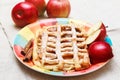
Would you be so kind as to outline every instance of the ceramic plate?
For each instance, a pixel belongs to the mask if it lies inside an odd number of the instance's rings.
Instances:
[[[90,73],[99,69],[105,65],[105,64],[109,62],[109,61],[104,62],[93,65],[89,68],[81,71],[69,72],[56,72],[50,71],[40,68],[38,68],[38,67],[34,65],[32,61],[27,62],[23,62],[23,60],[24,56],[21,54],[21,50],[24,48],[28,41],[32,38],[34,38],[34,35],[37,29],[41,28],[40,27],[52,25],[57,24],[67,24],[71,21],[73,21],[77,23],[82,23],[84,25],[89,26],[92,24],[87,23],[77,20],[65,18],[54,18],[52,19],[47,19],[39,20],[39,21],[26,26],[18,32],[14,40],[13,47],[14,53],[18,60],[23,64],[31,69],[32,69],[39,72],[50,75],[57,76],[64,76],[62,77],[70,76],[74,76],[83,75],[89,73]],[[107,42],[111,45],[112,45],[111,40],[108,36],[107,36],[105,40]]]

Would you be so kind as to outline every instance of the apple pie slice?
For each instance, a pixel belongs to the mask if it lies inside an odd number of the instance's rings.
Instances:
[[[88,68],[91,64],[90,65],[90,60],[87,49],[87,45],[85,41],[87,37],[84,31],[82,31],[82,27],[71,24],[67,25],[57,25],[49,26],[42,28],[36,32],[36,34],[34,42],[33,57],[32,55],[34,64],[40,67],[43,67],[48,70],[55,71],[67,71],[76,70],[80,70]]]

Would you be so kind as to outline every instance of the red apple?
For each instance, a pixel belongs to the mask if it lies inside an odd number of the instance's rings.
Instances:
[[[112,58],[113,57],[112,48],[111,47],[107,42],[103,41],[95,41],[97,42],[94,42],[89,46],[88,50],[90,58],[92,64],[96,64],[97,63],[106,61]]]
[[[37,8],[39,15],[39,16],[43,16],[44,12],[45,12],[46,4],[45,0],[25,0],[26,2],[30,2],[31,3]]]
[[[47,6],[47,13],[48,17],[55,17],[53,18],[59,17],[63,17],[61,18],[68,17],[69,16],[71,8],[69,0],[49,0]]]
[[[15,24],[19,27],[23,27],[28,24],[31,23],[35,22],[38,18],[38,12],[35,6],[32,4],[28,2],[21,2],[17,4],[13,7],[11,15],[12,15],[12,18]]]
[[[89,29],[87,33],[88,37],[86,40],[86,43],[89,44],[95,41],[104,41],[105,38],[107,33],[106,31],[105,24],[104,26],[103,22],[98,22],[98,23],[94,25],[94,26]]]

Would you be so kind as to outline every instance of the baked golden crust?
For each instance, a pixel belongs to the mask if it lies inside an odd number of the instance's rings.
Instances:
[[[72,24],[66,25],[62,25],[56,24],[58,25],[48,26],[43,28],[37,31],[36,30],[36,34],[34,42],[33,57],[32,55],[34,64],[40,67],[43,67],[49,70],[54,71],[67,71],[76,70],[80,70],[88,68],[91,64],[90,65],[90,60],[87,49],[87,45],[85,41],[87,37],[86,38],[86,34],[82,28],[82,27],[75,25],[71,23]]]

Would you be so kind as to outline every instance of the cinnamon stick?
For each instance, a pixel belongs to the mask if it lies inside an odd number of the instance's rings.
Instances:
[[[23,50],[22,52],[21,50],[21,54],[25,56],[28,51],[32,45],[33,43],[33,39],[29,40],[24,49]]]
[[[33,47],[31,47],[27,52],[23,60],[24,62],[28,62],[32,57],[33,49]]]

